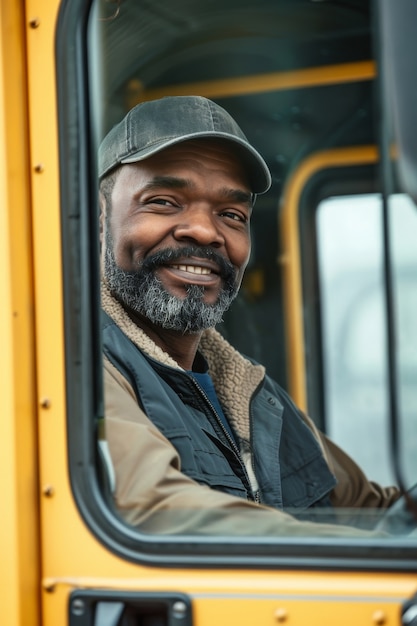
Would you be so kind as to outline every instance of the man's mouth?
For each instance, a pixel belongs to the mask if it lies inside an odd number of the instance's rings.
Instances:
[[[209,268],[200,266],[180,264],[171,264],[171,268],[189,273],[193,274],[204,275],[208,275],[212,273],[212,272]]]
[[[143,260],[142,269],[147,272],[157,272],[164,268],[172,271],[176,273],[177,277],[189,275],[188,282],[193,280],[193,278],[206,284],[222,279],[223,283],[234,285],[235,277],[235,271],[232,264],[213,249],[201,247],[190,246],[179,249],[166,249],[155,253]]]

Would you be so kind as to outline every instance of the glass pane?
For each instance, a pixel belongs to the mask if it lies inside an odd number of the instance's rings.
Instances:
[[[340,145],[364,144],[371,126],[367,114],[350,115],[372,91],[368,80],[326,86],[257,89],[257,78],[316,65],[342,63],[369,56],[367,42],[348,46],[362,16],[337,13],[322,3],[291,3],[272,0],[194,3],[189,0],[154,2],[127,0],[123,2],[96,2],[90,32],[91,115],[97,143],[136,103],[164,96],[200,93],[223,105],[242,127],[251,143],[263,154],[272,171],[273,185],[269,195],[258,197],[253,215],[252,251],[242,288],[221,330],[234,346],[223,350],[225,340],[206,335],[200,343],[197,375],[207,359],[220,404],[213,397],[208,383],[160,351],[168,345],[165,333],[141,311],[138,316],[108,289],[103,291],[103,307],[108,313],[117,351],[106,364],[106,422],[100,446],[109,469],[108,488],[115,496],[117,512],[125,522],[145,533],[233,536],[356,536],[356,531],[336,525],[341,522],[367,528],[372,526],[374,510],[359,510],[351,500],[333,504],[334,477],[323,455],[327,442],[260,367],[235,354],[234,347],[267,365],[267,372],[285,386],[284,335],[278,247],[277,209],[288,174],[311,152],[333,139]],[[132,190],[132,178],[118,184],[119,171],[102,196],[108,214],[103,218],[103,247],[115,251],[114,234],[118,235],[125,274],[136,272],[131,258],[141,261],[143,239],[149,238],[147,251],[161,244],[158,228],[130,229],[130,217],[138,215],[142,186]],[[370,376],[372,381],[365,394],[377,396],[384,371],[377,372],[385,348],[380,340],[383,318],[373,325],[375,347],[355,369],[352,364],[368,330],[367,319],[380,309],[380,289],[375,291],[372,259],[365,294],[354,294],[361,306],[341,335],[348,335],[345,368],[350,377]],[[186,263],[167,263],[156,268],[177,291],[182,290],[171,276],[179,271],[207,276],[207,272],[190,271]],[[369,257],[382,255],[377,243],[372,251],[362,229],[351,223],[358,249],[361,241]],[[162,195],[155,200],[159,216],[181,206]],[[322,36],[309,37],[310,17]],[[159,185],[172,178],[171,171],[156,177]],[[329,526],[300,524],[294,520],[326,522]],[[324,54],[321,38],[328,36],[331,44]],[[360,405],[369,402],[360,392],[354,402]],[[119,219],[122,207],[136,207]],[[298,8],[305,7],[301,22]],[[228,193],[234,200],[243,194]],[[210,198],[215,185],[205,192]],[[328,11],[323,21],[320,10]],[[293,517],[281,514],[285,508]]]
[[[400,439],[402,454],[401,461],[403,471],[406,482],[410,485],[416,481],[417,471],[417,327],[416,319],[417,305],[417,207],[405,194],[398,194],[390,197],[390,222],[391,228],[396,302],[398,363],[399,397],[401,421],[400,426]]]
[[[395,483],[390,457],[388,413],[386,325],[383,274],[382,199],[378,194],[327,198],[318,206],[317,217],[324,353],[326,424],[331,437],[357,460],[369,477],[383,484]],[[405,195],[393,195],[390,200],[390,211],[398,341],[399,386],[402,446],[402,461],[410,478],[416,475],[417,443],[415,423],[417,395],[417,377],[416,362],[417,332],[415,322],[417,279],[415,272],[416,262],[417,212],[412,202]]]

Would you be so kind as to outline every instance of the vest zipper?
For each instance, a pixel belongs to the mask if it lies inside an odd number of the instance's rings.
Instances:
[[[252,405],[253,399],[255,395],[262,386],[262,382],[259,383],[252,396],[250,400],[249,407],[249,422],[250,442],[254,442],[253,429],[253,422]],[[260,495],[260,490],[259,487],[255,493],[255,502],[260,504],[262,503]],[[252,470],[256,478],[254,463],[254,458],[253,449],[251,449],[250,462],[251,460]]]
[[[260,503],[259,491],[254,492],[251,485],[250,479],[245,466],[243,459],[237,446],[225,427],[216,410],[207,395],[195,379],[190,375],[189,378],[197,389],[215,416],[216,420],[237,458],[243,471],[244,476],[247,483],[247,492],[251,497],[247,499]]]

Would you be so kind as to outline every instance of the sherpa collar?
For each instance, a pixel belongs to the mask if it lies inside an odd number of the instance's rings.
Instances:
[[[209,365],[209,372],[213,380],[218,397],[230,422],[240,439],[249,442],[250,438],[249,407],[251,398],[256,388],[264,378],[265,370],[263,366],[253,364],[236,350],[214,329],[208,329],[202,333],[199,349]],[[141,350],[154,359],[165,365],[182,370],[178,363],[152,341],[146,333],[133,322],[123,307],[111,294],[107,286],[102,283],[102,308],[110,316],[129,339]]]

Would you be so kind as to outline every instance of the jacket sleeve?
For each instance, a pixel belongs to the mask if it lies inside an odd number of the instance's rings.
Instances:
[[[387,508],[401,496],[399,490],[396,486],[383,487],[374,482],[369,480],[359,466],[342,450],[324,434],[320,432],[309,417],[303,415],[304,420],[313,431],[322,448],[323,454],[330,468],[337,480],[337,484],[331,495],[331,502],[334,507],[353,508],[372,508],[376,509]]]
[[[118,513],[129,524],[145,532],[172,534],[188,534],[272,536],[365,536],[369,534],[353,528],[299,521],[285,513],[214,490],[199,484],[181,473],[180,459],[174,447],[151,422],[138,405],[133,389],[113,365],[105,358],[104,365],[105,399],[105,434],[115,477],[114,499]]]

